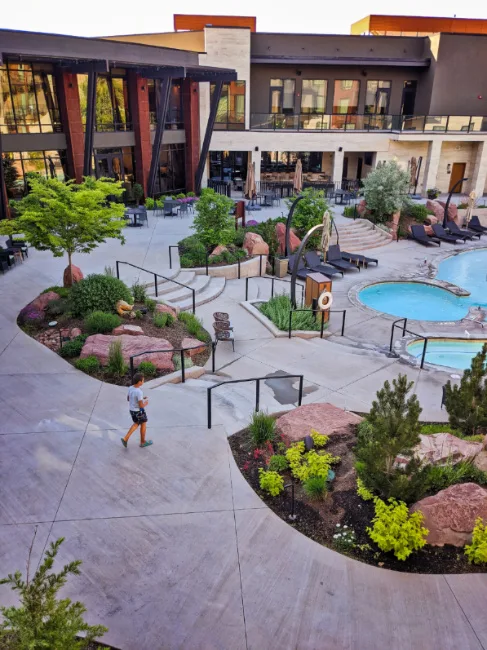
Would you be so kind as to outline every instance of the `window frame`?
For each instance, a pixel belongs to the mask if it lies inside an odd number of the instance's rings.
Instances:
[[[326,114],[326,107],[328,95],[328,79],[302,79],[301,92],[300,110],[300,114],[307,115],[311,115]],[[316,110],[310,111],[303,111],[303,100],[305,96],[304,89],[305,82],[315,82],[317,81],[324,82],[323,111]]]
[[[334,79],[333,96],[333,115],[356,115],[360,113],[358,111],[360,103],[360,97],[361,83],[360,79]],[[355,82],[358,84],[356,94],[357,98],[354,112],[350,112],[347,106],[347,112],[345,113],[335,110],[337,106],[336,101],[336,87],[338,83],[341,84],[341,90],[348,92],[353,90],[353,83]],[[352,81],[352,85],[350,89],[343,87],[343,82],[347,82]],[[347,98],[341,98],[342,100]]]
[[[382,79],[371,79],[366,81],[365,95],[364,104],[364,114],[371,115],[385,115],[389,114],[390,103],[392,91],[392,80]],[[367,111],[367,102],[368,84],[373,82],[378,84],[383,83],[389,83],[389,87],[386,89],[384,89],[378,86],[375,92],[375,96],[374,111]],[[387,90],[387,104],[386,109],[384,113],[377,113],[377,102],[379,90]]]
[[[273,115],[295,115],[296,86],[296,79],[289,77],[281,78],[273,77],[269,79],[269,113]],[[293,84],[293,94],[292,109],[290,110],[284,108],[284,96],[285,82],[290,80]],[[275,90],[280,93],[279,111],[272,111],[272,95]],[[271,81],[280,81],[282,85],[273,85]]]

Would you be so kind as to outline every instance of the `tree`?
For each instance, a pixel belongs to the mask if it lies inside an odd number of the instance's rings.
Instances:
[[[360,426],[356,451],[357,462],[356,467],[358,476],[367,488],[384,499],[392,497],[407,502],[417,499],[422,493],[426,480],[426,475],[413,455],[413,449],[420,441],[419,435],[420,431],[419,416],[422,410],[415,395],[407,396],[413,385],[412,381],[408,383],[406,375],[399,375],[393,382],[393,388],[387,380],[377,394],[377,399],[373,401],[371,410],[366,419],[368,425]],[[398,455],[405,461],[401,464],[397,462]]]
[[[200,240],[207,248],[219,245],[227,245],[233,242],[235,235],[235,223],[233,215],[229,213],[234,204],[231,199],[223,195],[216,193],[212,188],[206,188],[202,190],[200,198],[196,204],[196,215],[194,219],[192,227],[196,232]]]
[[[408,204],[408,195],[410,176],[407,171],[403,170],[395,160],[390,162],[380,163],[377,166],[363,181],[364,196],[367,208],[379,222],[384,222],[396,212]]]
[[[7,195],[11,199],[13,195],[13,190],[18,179],[19,175],[17,168],[15,167],[13,159],[3,154],[2,160],[4,179]]]
[[[110,196],[120,196],[124,191],[121,183],[110,179],[94,179],[87,176],[80,185],[70,181],[64,183],[58,180],[31,176],[29,179],[30,193],[21,200],[15,203],[15,208],[19,216],[13,220],[5,220],[0,225],[0,234],[8,235],[22,233],[29,244],[39,250],[50,250],[55,257],[62,257],[66,252],[70,270],[74,253],[88,253],[111,237],[126,243],[121,231],[125,225],[124,215],[125,205],[108,201]]]
[[[300,193],[304,198],[300,199],[296,206],[293,216],[291,225],[299,237],[303,239],[307,232],[314,226],[322,223],[325,211],[329,210],[329,205],[327,201],[323,190],[317,190],[313,188],[306,188]],[[318,249],[320,245],[322,233],[318,232],[309,239],[307,248]],[[286,200],[286,204],[290,209],[297,197],[293,197]]]
[[[12,589],[19,592],[20,607],[1,607],[0,612],[4,618],[0,626],[0,648],[7,650],[39,650],[43,648],[51,650],[81,650],[87,647],[95,638],[100,637],[108,630],[102,625],[90,626],[82,619],[87,608],[80,602],[72,602],[69,598],[57,599],[58,592],[66,583],[69,575],[80,575],[81,560],[70,562],[57,574],[51,571],[60,546],[65,538],[61,538],[50,544],[50,549],[46,551],[44,560],[32,578],[29,577],[30,559],[33,543],[30,549],[27,567],[27,574],[25,582],[20,571],[1,580],[0,584],[10,584]],[[78,633],[83,633],[84,638],[77,638]]]
[[[452,428],[461,430],[464,435],[475,435],[480,427],[487,427],[487,389],[485,381],[487,373],[486,363],[487,353],[487,343],[482,349],[472,360],[470,369],[465,370],[459,386],[453,385],[449,380],[445,386],[445,404],[449,417],[449,421]]]

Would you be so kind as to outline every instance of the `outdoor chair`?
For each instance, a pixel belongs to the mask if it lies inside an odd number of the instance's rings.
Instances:
[[[448,234],[445,230],[441,224],[435,224],[431,226],[435,236],[435,237],[441,240],[449,243],[456,244],[460,241],[463,239],[450,234]]]
[[[306,262],[306,266],[314,272],[322,273],[327,276],[331,277],[335,275],[339,274],[343,277],[344,274],[342,270],[337,269],[329,265],[323,264],[318,254],[314,251],[308,251],[305,256]]]
[[[178,209],[178,213],[181,218],[184,216],[189,216],[190,208],[189,204],[187,203],[181,203]]]
[[[338,246],[332,244],[329,248],[327,252],[327,257],[326,261],[333,266],[343,271],[352,270],[358,270],[360,273],[360,267],[350,263],[342,259],[340,251]]]
[[[219,321],[229,321],[230,319],[229,314],[225,312],[215,312],[213,315],[214,320],[218,322]]]
[[[459,228],[457,224],[451,220],[447,222],[447,228],[450,233],[454,236],[461,238],[465,241],[466,239],[471,240],[476,236],[480,240],[481,233]]]
[[[215,345],[217,345],[219,341],[228,341],[232,343],[233,352],[235,351],[234,342],[235,344],[233,329],[229,321],[217,321],[213,323],[215,335]]]
[[[26,242],[16,241],[11,238],[13,237],[9,237],[6,241],[7,248],[10,249],[19,249],[22,253],[23,258],[28,257],[28,246],[24,243]]]
[[[0,260],[2,263],[2,270],[4,270],[4,264],[7,264],[7,268],[11,268],[10,267],[15,265],[16,264],[16,260],[15,255],[13,251],[4,249],[0,246]]]
[[[473,231],[480,233],[487,233],[487,227],[482,226],[481,224],[478,216],[474,215],[475,216],[472,216],[468,224],[468,228]]]
[[[142,223],[144,220],[146,223],[148,228],[149,226],[148,221],[148,217],[147,210],[144,208],[139,208],[140,211],[138,212],[137,217],[139,222]]]
[[[435,237],[427,235],[423,225],[411,225],[411,233],[408,237],[419,243],[424,246],[431,246],[436,245],[441,246],[441,241]]]
[[[289,257],[288,268],[288,273],[292,274],[295,264],[297,264],[297,278],[302,279],[300,280],[305,280],[307,276],[311,273],[316,272],[311,269],[307,268],[303,259],[301,258],[297,259],[297,255],[292,255]]]
[[[357,264],[361,264],[366,267],[371,263],[378,265],[378,260],[375,258],[371,258],[361,254],[350,253],[345,251],[341,251],[339,245],[336,245],[336,247],[340,253],[342,259],[349,262]]]

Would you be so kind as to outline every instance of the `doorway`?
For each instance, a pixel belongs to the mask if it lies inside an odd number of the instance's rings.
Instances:
[[[466,163],[453,163],[452,168],[449,186],[449,192],[451,192],[455,185],[465,177]],[[457,187],[454,192],[456,194],[462,192],[463,183],[459,183]]]
[[[346,180],[348,177],[348,157],[344,157],[343,165],[342,178],[344,180]]]
[[[404,116],[412,116],[414,113],[416,95],[417,87],[417,81],[406,81],[403,88],[402,103],[401,114]]]
[[[362,179],[363,163],[363,158],[361,157],[360,156],[357,160],[357,166],[356,179],[360,181]]]
[[[96,178],[106,177],[107,178],[112,178],[118,181],[123,180],[122,165],[122,152],[118,153],[111,153],[95,154],[95,168]]]

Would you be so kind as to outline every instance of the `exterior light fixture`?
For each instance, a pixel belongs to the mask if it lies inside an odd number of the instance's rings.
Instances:
[[[447,164],[447,174],[450,174],[451,172],[451,164],[449,164],[451,163]]]

